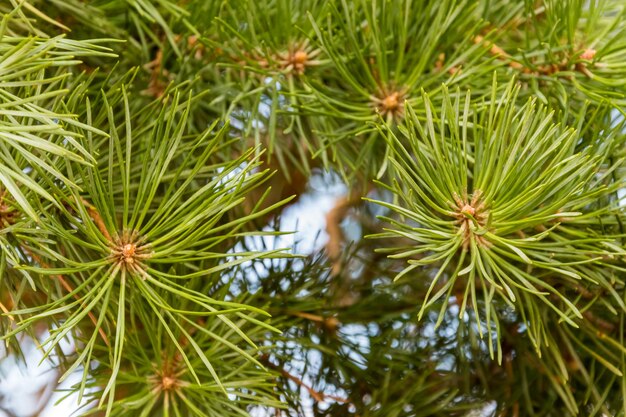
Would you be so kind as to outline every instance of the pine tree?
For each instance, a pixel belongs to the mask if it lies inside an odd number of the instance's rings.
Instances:
[[[626,416],[626,244],[624,190],[626,183],[626,8],[621,0],[368,0],[5,0],[0,6],[0,332],[5,347],[0,365],[0,410],[6,415],[22,415],[12,404],[19,394],[8,390],[7,363],[33,361],[26,349],[32,343],[53,372],[52,389],[74,379],[64,394],[81,415],[157,417],[218,416]],[[319,212],[310,190],[339,183],[346,191],[326,214],[325,232],[307,252],[280,222],[296,203]]]

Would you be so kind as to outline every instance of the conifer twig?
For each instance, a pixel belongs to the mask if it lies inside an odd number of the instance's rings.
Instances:
[[[489,52],[494,56],[506,60],[508,66],[514,69],[519,70],[526,74],[543,75],[551,75],[558,72],[568,70],[570,62],[566,59],[559,63],[555,63],[538,66],[534,69],[528,67],[517,61],[501,47],[494,43],[489,41],[485,41],[481,35],[474,36],[474,42],[478,44],[485,42],[490,48]],[[580,58],[591,61],[594,57],[596,53],[595,49],[587,48],[582,51]],[[574,65],[575,70],[589,77],[592,77],[586,65],[581,62],[579,62]]]
[[[270,361],[268,356],[264,355],[261,359],[262,362],[266,364],[270,368],[276,370],[284,377],[290,380],[306,390],[313,399],[318,402],[323,402],[327,399],[342,403],[350,403],[350,400],[348,399],[317,391],[310,386],[303,382],[302,379],[290,373],[285,369],[277,365]]]
[[[36,262],[44,269],[50,269],[50,265],[45,262],[36,254],[27,247],[22,245],[23,250]],[[72,293],[74,289],[67,281],[64,276],[59,274],[60,275],[52,275],[51,277],[59,281],[64,288],[68,293]],[[104,330],[100,327],[98,331],[101,337],[107,346],[111,346],[109,340]],[[94,325],[97,326],[97,321],[95,317],[91,311],[89,311],[88,316]],[[78,294],[73,297],[78,300],[79,300]]]
[[[361,200],[360,195],[351,194],[340,198],[332,209],[326,214],[326,231],[329,237],[326,247],[327,253],[332,263],[332,274],[336,275],[340,272],[341,266],[340,258],[341,256],[341,246],[344,240],[344,235],[341,227],[341,223],[347,216],[349,209],[357,205]]]
[[[0,310],[7,315],[8,318],[12,321],[14,321],[15,320],[14,316],[10,314],[10,310],[1,302],[0,303]]]
[[[107,229],[101,216],[95,207],[86,200],[87,199],[82,198],[81,200],[84,205],[87,209],[89,215],[92,219],[100,231],[107,239],[111,243],[113,243],[113,239]]]

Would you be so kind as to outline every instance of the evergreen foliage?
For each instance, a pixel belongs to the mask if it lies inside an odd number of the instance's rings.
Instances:
[[[67,394],[85,416],[361,416],[626,416],[626,244],[624,191],[626,184],[626,7],[621,0],[13,0],[5,0],[0,6],[0,337],[6,346],[1,362],[30,360],[23,350],[25,337],[33,340],[58,375],[55,383],[80,375]],[[342,183],[348,190],[326,215],[327,242],[307,254],[286,238],[280,220],[319,183]],[[0,397],[0,411],[18,416]]]

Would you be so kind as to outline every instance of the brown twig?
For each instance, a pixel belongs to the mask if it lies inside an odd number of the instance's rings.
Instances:
[[[83,204],[87,210],[89,215],[96,225],[101,233],[106,237],[109,242],[113,243],[113,240],[105,225],[105,224],[101,216],[95,207],[86,200],[87,199],[82,198],[81,200]]]
[[[36,262],[44,269],[51,269],[50,265],[45,262],[36,254],[27,247],[22,244],[22,249]],[[67,282],[63,275],[51,275],[51,278],[58,280],[68,293],[72,293],[74,290],[72,286]],[[106,334],[102,328],[99,328],[98,331],[105,344],[110,347],[110,343],[108,338]],[[97,321],[95,317],[91,311],[87,314],[93,324],[97,327]],[[75,299],[79,300],[80,297],[76,294],[74,296]],[[84,307],[84,304],[81,305]]]
[[[14,321],[15,320],[14,316],[10,314],[10,310],[1,302],[0,303],[0,310],[7,315],[8,318],[12,321]]]
[[[150,80],[147,89],[143,93],[159,99],[164,93],[166,89],[166,85],[161,78],[162,75],[167,77],[169,74],[168,70],[162,68],[163,54],[162,50],[158,48],[154,59],[143,66],[144,69],[150,71]]]
[[[597,334],[601,338],[606,337],[605,333],[611,333],[615,330],[616,326],[614,324],[595,315],[590,311],[587,310],[582,313],[583,317],[587,320],[594,325],[598,327]]]
[[[474,41],[476,44],[483,43],[490,47],[489,52],[496,57],[500,57],[506,60],[509,60],[509,67],[516,69],[524,69],[524,66],[520,63],[512,60],[512,57],[503,49],[494,43],[489,41],[485,41],[483,36],[479,35],[474,37]]]
[[[582,298],[588,300],[592,299],[601,295],[590,291],[581,285],[579,284],[574,284],[573,287],[576,292],[579,293]],[[600,293],[604,291],[599,291]]]
[[[301,378],[295,376],[290,373],[285,369],[277,365],[270,361],[268,356],[264,355],[260,360],[264,363],[270,368],[277,371],[284,377],[292,381],[301,387],[305,389],[314,400],[318,402],[322,402],[328,399],[341,403],[350,403],[351,400],[340,397],[332,395],[317,391],[310,386],[304,383]]]
[[[446,59],[445,53],[441,52],[437,57],[437,59],[434,66],[436,71],[438,72],[443,70],[445,66],[445,57]],[[450,75],[454,75],[460,72],[461,71],[461,67],[457,66],[451,66],[447,71]]]
[[[309,313],[296,311],[287,311],[284,313],[317,323],[321,326],[333,333],[336,331],[340,324],[339,320],[335,317],[326,317]]]
[[[340,198],[332,209],[326,214],[326,231],[329,237],[326,247],[327,254],[332,263],[332,275],[338,275],[341,269],[341,264],[340,260],[342,252],[341,248],[344,241],[344,235],[341,227],[341,223],[347,216],[349,209],[360,203],[361,199],[360,195],[348,195]]]
[[[572,64],[567,58],[559,63],[549,63],[545,65],[539,65],[534,68],[530,68],[517,61],[501,47],[490,41],[486,41],[483,36],[478,35],[474,37],[475,44],[483,43],[490,48],[489,50],[490,54],[498,58],[504,59],[509,67],[520,71],[526,74],[541,75],[551,75],[562,71],[566,71],[572,68]],[[586,64],[582,62],[573,63],[573,69],[587,76],[591,76]],[[595,49],[587,48],[581,52],[580,58],[584,60],[591,61],[596,54]]]

